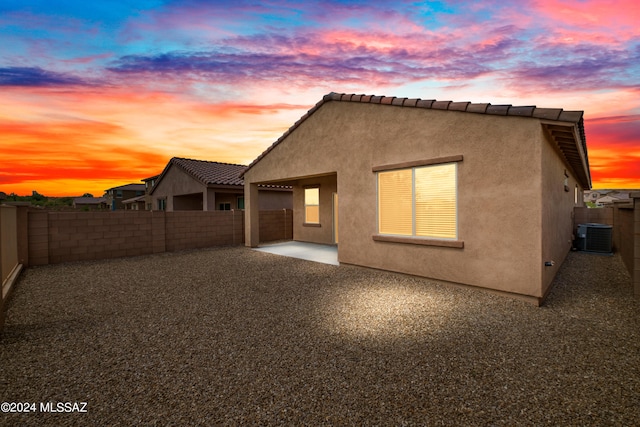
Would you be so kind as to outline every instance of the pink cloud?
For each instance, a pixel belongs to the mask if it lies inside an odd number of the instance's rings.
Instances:
[[[576,29],[585,30],[602,34],[613,34],[617,37],[628,39],[640,34],[640,8],[636,0],[538,0],[532,4],[536,12],[548,22],[548,28],[557,28],[559,23],[561,28],[570,26]],[[586,33],[580,33],[583,38]]]

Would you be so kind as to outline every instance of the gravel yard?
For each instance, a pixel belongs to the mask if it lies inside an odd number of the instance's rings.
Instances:
[[[620,258],[571,252],[545,305],[539,308],[516,300],[419,278],[351,266],[338,267],[257,252],[243,247],[236,247],[30,268],[22,274],[9,305],[5,327],[0,342],[0,401],[36,403],[36,413],[0,414],[0,425],[450,425],[535,426],[640,425],[640,304],[633,299],[633,289]],[[86,413],[41,413],[40,402],[87,402]]]

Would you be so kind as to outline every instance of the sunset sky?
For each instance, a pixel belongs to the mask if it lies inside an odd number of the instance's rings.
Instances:
[[[172,156],[244,164],[250,163],[323,96],[332,91],[430,99],[524,105],[585,111],[585,127],[594,188],[640,188],[640,2],[636,0],[442,1],[435,2],[328,0],[316,2],[277,0],[264,1],[158,0],[112,1],[1,0],[0,5],[0,192],[22,194],[35,190],[48,196],[79,195],[88,192],[100,197],[105,189],[159,174]]]

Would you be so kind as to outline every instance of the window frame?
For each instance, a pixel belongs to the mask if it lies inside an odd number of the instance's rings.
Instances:
[[[464,241],[460,240],[459,227],[459,168],[458,163],[463,161],[463,155],[457,155],[437,158],[378,166],[372,168],[375,177],[376,185],[376,232],[372,237],[373,241],[399,243],[404,243],[431,246],[438,246],[454,248],[464,248]],[[415,223],[416,219],[415,210],[416,199],[415,188],[415,169],[430,166],[443,165],[446,164],[455,164],[455,190],[456,194],[455,219],[456,225],[454,238],[450,238],[426,236],[417,236]],[[411,214],[412,218],[412,235],[406,235],[384,234],[380,233],[379,190],[379,173],[407,169],[411,169],[412,179],[412,210]]]
[[[303,205],[304,217],[303,226],[320,227],[321,225],[320,216],[320,185],[309,185],[303,187]],[[318,212],[318,222],[312,222],[308,221],[307,214],[307,206],[317,206]],[[318,195],[317,193],[318,203],[316,204],[307,204],[307,190],[312,190],[317,189]]]

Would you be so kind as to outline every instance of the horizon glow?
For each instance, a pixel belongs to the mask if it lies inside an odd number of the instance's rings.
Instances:
[[[0,5],[0,96],[0,191],[25,195],[34,190],[51,197],[91,193],[98,197],[108,188],[135,182],[161,172],[172,156],[248,165],[328,92],[351,93],[583,110],[593,189],[640,189],[640,25],[640,7],[636,1],[580,0],[536,0],[523,5],[490,0],[468,2],[432,1],[428,2],[335,0],[319,2],[265,1],[143,0],[133,3],[121,1],[64,2],[4,0]]]

